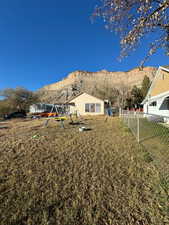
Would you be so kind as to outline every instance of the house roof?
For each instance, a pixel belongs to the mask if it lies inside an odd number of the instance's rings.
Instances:
[[[169,65],[164,65],[166,66],[162,66],[162,68],[169,69]]]
[[[150,100],[151,102],[161,98],[165,99],[163,98],[169,97],[169,91],[162,93],[156,96],[150,98]],[[149,100],[147,99],[146,99],[141,103],[143,104],[147,101]]]
[[[82,92],[76,95],[77,96],[73,96],[68,100],[65,102],[68,103],[79,96],[83,94],[85,92]]]
[[[165,71],[169,73],[169,66],[160,66],[157,71],[153,81],[151,84],[151,85],[145,98],[141,104],[143,104],[147,101],[149,100],[147,99],[151,98],[149,97],[151,92],[155,85],[156,81],[158,78],[160,74],[161,69],[162,70]],[[158,99],[158,96],[162,95],[160,94],[165,94],[166,92],[166,91],[162,93],[157,95],[157,96],[151,97],[152,98],[150,99],[157,97]],[[169,91],[169,87],[168,86],[168,90],[167,93]]]
[[[76,98],[82,95],[82,94],[86,94],[95,98],[99,100],[104,101],[104,100],[96,97],[92,95],[85,92],[81,92],[83,93],[79,93],[78,95],[74,96],[67,101],[65,102],[68,103],[69,103]]]

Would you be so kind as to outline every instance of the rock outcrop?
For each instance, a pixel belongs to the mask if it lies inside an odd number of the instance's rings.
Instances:
[[[135,68],[129,71],[123,72],[112,72],[105,70],[98,71],[96,72],[80,71],[76,71],[71,73],[65,78],[61,81],[45,86],[39,90],[41,93],[41,97],[42,101],[49,102],[62,102],[68,99],[74,95],[80,92],[85,91],[89,93],[94,93],[95,89],[104,88],[102,87],[108,85],[110,86],[118,89],[122,86],[127,86],[125,87],[131,88],[135,85],[139,87],[141,84],[145,75],[146,75],[152,80],[154,76],[157,69],[158,68],[150,67],[146,67],[141,70],[139,68]]]

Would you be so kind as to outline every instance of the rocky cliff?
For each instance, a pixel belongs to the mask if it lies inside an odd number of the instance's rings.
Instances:
[[[41,99],[42,101],[54,103],[55,102],[62,102],[66,100],[80,92],[85,91],[89,93],[89,94],[93,94],[97,95],[96,90],[102,89],[108,87],[117,88],[117,89],[123,86],[124,87],[130,88],[134,86],[135,85],[139,87],[141,84],[145,75],[146,75],[152,80],[154,76],[157,69],[158,68],[150,67],[146,67],[141,70],[139,68],[135,68],[129,71],[123,72],[112,72],[105,70],[100,71],[96,72],[80,71],[76,71],[69,74],[66,78],[61,81],[45,86],[38,91],[41,93]]]

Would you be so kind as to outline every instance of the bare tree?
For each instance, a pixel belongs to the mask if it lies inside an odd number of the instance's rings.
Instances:
[[[8,105],[14,110],[28,110],[29,106],[34,103],[36,103],[39,99],[37,95],[33,92],[21,87],[18,87],[14,89],[10,88],[8,88],[0,92],[0,95],[4,97],[4,102]]]
[[[152,39],[150,42],[150,47],[148,51],[146,56],[141,63],[141,67],[145,62],[151,55],[155,53],[158,48],[163,48],[169,57],[169,0],[101,0],[100,6],[96,6],[94,13],[94,17],[99,16],[103,18],[106,23],[106,28],[116,32],[120,34],[121,42],[120,40],[121,48],[121,52],[120,57],[128,56],[131,50],[135,50],[141,39],[147,34],[157,32],[157,37],[152,43]]]
[[[127,85],[122,82],[118,84],[117,87],[119,93],[118,96],[117,101],[119,109],[120,108],[124,108],[126,104],[126,99],[128,98],[130,89],[128,85]]]

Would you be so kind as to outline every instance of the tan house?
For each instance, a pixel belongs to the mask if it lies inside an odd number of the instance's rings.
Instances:
[[[144,106],[144,113],[151,114],[159,115],[164,117],[167,116],[169,117],[169,67],[159,67],[157,71],[153,81],[151,85],[147,94],[147,95],[142,103]]]
[[[75,113],[79,114],[80,115],[103,115],[104,113],[104,101],[100,99],[86,93],[82,93],[77,96],[76,96],[68,102],[70,106],[70,113],[74,114]]]

